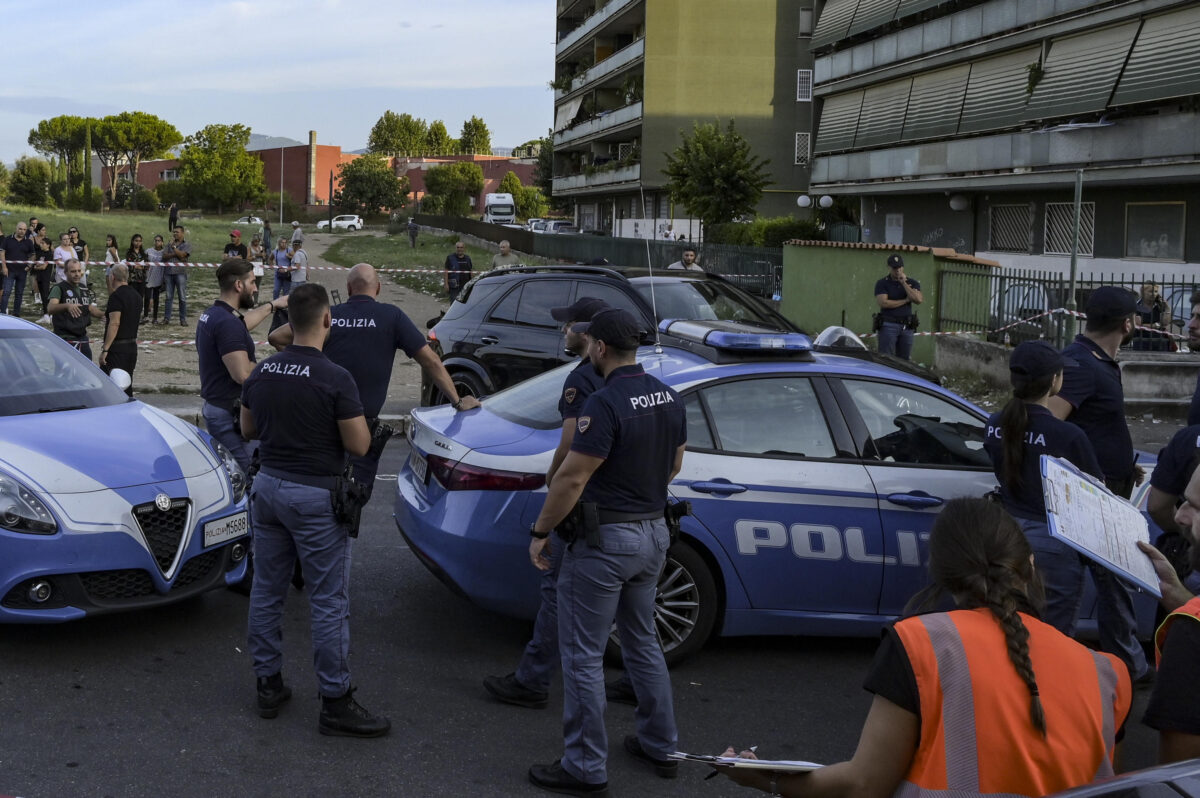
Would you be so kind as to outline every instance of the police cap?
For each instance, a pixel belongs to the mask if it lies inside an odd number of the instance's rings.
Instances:
[[[561,323],[588,321],[598,312],[611,307],[603,300],[592,297],[580,297],[571,306],[551,308],[550,312],[553,319]]]
[[[905,265],[902,256],[898,254],[893,254],[888,257],[887,262],[888,267],[892,269],[901,268]]]
[[[590,321],[577,324],[573,329],[576,333],[589,335],[593,338],[616,348],[629,350],[636,349],[640,343],[644,326],[628,311],[617,308],[608,308],[595,313]]]
[[[1093,291],[1087,302],[1085,310],[1089,321],[1103,321],[1117,319],[1133,314],[1137,311],[1137,299],[1133,292],[1117,286],[1101,286]]]
[[[1064,360],[1059,351],[1046,341],[1035,340],[1021,343],[1013,351],[1010,357],[1010,370],[1013,374],[1022,376],[1034,380],[1055,375],[1064,369]]]

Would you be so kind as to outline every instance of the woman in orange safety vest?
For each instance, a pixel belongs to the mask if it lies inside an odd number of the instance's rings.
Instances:
[[[864,686],[876,695],[852,760],[800,774],[725,767],[719,769],[738,783],[782,796],[933,796],[956,795],[1041,796],[1111,775],[1116,732],[1123,724],[1130,707],[1131,683],[1126,667],[1113,655],[1094,652],[1038,620],[1035,611],[1042,597],[1029,546],[1017,523],[998,505],[983,499],[956,499],[948,502],[934,523],[929,543],[930,586],[909,604],[930,607],[949,594],[958,610],[910,616],[896,623],[886,634]]]

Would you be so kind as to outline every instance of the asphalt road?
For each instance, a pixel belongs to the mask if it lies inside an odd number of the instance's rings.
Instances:
[[[445,589],[406,549],[391,517],[392,478],[407,455],[407,446],[397,438],[384,455],[379,483],[356,548],[353,569],[352,668],[362,704],[392,717],[392,735],[375,741],[328,738],[317,734],[318,700],[310,663],[306,600],[294,592],[287,607],[285,676],[296,694],[276,720],[261,720],[254,709],[254,682],[245,642],[246,598],[225,590],[159,610],[95,618],[63,626],[0,626],[0,792],[28,798],[84,796],[408,796],[514,796],[543,794],[525,781],[529,764],[554,761],[561,751],[561,690],[554,688],[549,710],[529,710],[493,703],[479,684],[484,675],[512,671],[531,626],[479,609]],[[717,753],[727,745],[759,746],[760,755],[831,762],[851,756],[871,697],[859,688],[874,651],[874,641],[807,638],[745,638],[718,641],[672,672],[682,750]],[[677,781],[661,781],[621,751],[621,738],[634,730],[632,708],[614,704],[608,711],[612,794],[648,796],[719,796],[748,794],[722,778],[702,782],[703,766],[684,766]],[[1128,728],[1125,756],[1134,767],[1152,763],[1154,737],[1136,722]]]

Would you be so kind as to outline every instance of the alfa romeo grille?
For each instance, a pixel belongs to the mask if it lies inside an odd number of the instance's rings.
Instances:
[[[185,499],[173,499],[167,511],[159,510],[153,502],[137,506],[133,510],[133,514],[160,569],[165,574],[174,561],[188,522],[189,502]]]

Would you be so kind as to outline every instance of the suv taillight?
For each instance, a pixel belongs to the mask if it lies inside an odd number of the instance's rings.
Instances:
[[[431,473],[447,491],[470,490],[537,490],[545,484],[545,474],[515,472],[486,468],[453,462],[447,458],[428,454],[427,459]]]

